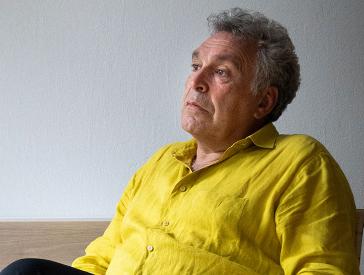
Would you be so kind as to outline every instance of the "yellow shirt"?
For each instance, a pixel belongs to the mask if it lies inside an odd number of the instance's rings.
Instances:
[[[103,236],[99,237],[86,248],[86,254],[73,262],[74,267],[96,274],[156,274],[160,275],[187,274],[340,274],[359,274],[355,245],[355,206],[349,185],[338,165],[323,146],[312,138],[302,135],[279,135],[272,124],[268,124],[252,135],[237,142],[225,151],[219,162],[195,172],[191,171],[190,164],[196,153],[196,144],[194,140],[168,145],[158,151],[132,178],[118,204],[116,214]]]

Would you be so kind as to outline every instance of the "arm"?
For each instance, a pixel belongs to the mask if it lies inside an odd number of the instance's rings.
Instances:
[[[286,274],[359,274],[357,258],[355,251],[355,207],[351,191],[344,175],[332,157],[323,151],[317,156],[306,162],[300,170],[295,180],[285,192],[282,197],[276,212],[277,235],[282,245],[281,256],[281,264]]]
[[[149,173],[148,171],[152,171],[156,163],[165,152],[169,149],[169,145],[166,145],[156,152],[134,175],[128,184],[117,206],[115,214],[110,224],[102,236],[96,239],[88,245],[85,251],[86,254],[74,260],[72,264],[73,267],[98,275],[105,274],[113,257],[116,246],[120,245],[123,241],[123,237],[120,232],[122,227],[123,220],[129,206],[135,194],[143,181],[143,177]]]
[[[86,253],[85,255],[78,258],[73,261],[72,266],[78,269],[98,275],[105,274],[111,260],[113,256],[116,245],[121,243],[122,241],[120,233],[121,224],[130,200],[131,200],[132,190],[134,184],[135,176],[129,183],[122,196],[117,206],[116,212],[111,222],[102,236],[96,239],[88,245],[85,251]]]

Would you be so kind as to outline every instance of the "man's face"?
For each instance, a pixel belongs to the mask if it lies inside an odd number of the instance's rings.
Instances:
[[[192,71],[186,82],[183,100],[181,125],[183,129],[191,134],[198,140],[202,138],[214,138],[220,140],[235,141],[244,137],[249,134],[256,124],[254,113],[258,105],[258,98],[252,94],[252,90],[255,72],[256,48],[250,43],[239,41],[231,34],[226,32],[218,32],[206,40],[193,52],[192,59]]]

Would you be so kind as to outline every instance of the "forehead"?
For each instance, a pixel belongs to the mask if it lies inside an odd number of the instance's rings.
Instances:
[[[230,33],[226,32],[219,32],[207,38],[193,53],[192,57],[198,58],[215,59],[230,59],[240,67],[254,62],[256,55],[256,46],[252,42],[240,39],[237,38]]]

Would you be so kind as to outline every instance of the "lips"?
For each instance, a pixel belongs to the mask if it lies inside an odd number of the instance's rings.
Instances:
[[[194,101],[187,101],[185,105],[188,106],[197,108],[203,111],[207,111],[206,112],[208,111],[196,102]]]

